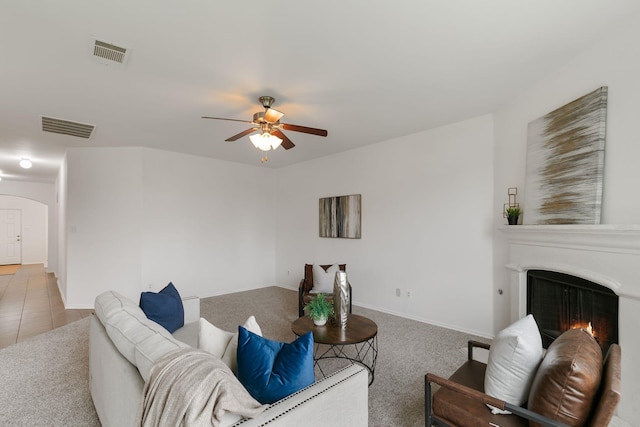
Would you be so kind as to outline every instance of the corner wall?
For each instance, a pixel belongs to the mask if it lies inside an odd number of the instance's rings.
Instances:
[[[608,86],[608,106],[602,214],[602,224],[640,224],[640,199],[637,195],[637,184],[640,180],[638,132],[638,100],[640,96],[640,57],[636,54],[640,37],[640,19],[636,18],[617,31],[578,55],[565,66],[538,83],[495,113],[495,162],[494,209],[498,212],[507,199],[507,188],[517,186],[520,190],[518,196],[526,218],[527,202],[524,192],[526,161],[526,136],[528,123],[549,112],[601,86]],[[494,330],[500,330],[509,323],[509,301],[513,298],[508,293],[509,274],[505,266],[508,261],[508,246],[505,238],[498,229],[507,222],[496,215],[494,219],[494,266],[495,288],[505,289],[503,297],[495,297],[494,303],[496,316]],[[630,360],[625,358],[623,349],[623,385],[622,399],[619,409],[620,417],[636,425],[640,424],[640,407],[634,403],[640,400],[640,369]],[[638,322],[630,318],[620,318],[619,322],[628,330],[638,330]],[[632,300],[635,307],[627,312],[637,311],[640,301]]]
[[[485,336],[492,336],[492,278],[493,124],[491,116],[483,116],[435,129],[280,169],[277,174],[276,276],[278,284],[297,289],[305,263],[346,263],[349,280],[353,286],[353,300],[358,304],[399,315]],[[318,238],[318,198],[350,194],[362,194],[362,239]],[[396,288],[401,288],[402,296],[396,298]]]
[[[141,230],[142,234],[142,277],[139,290],[159,290],[172,280],[182,294],[204,297],[274,285],[275,251],[275,172],[271,169],[155,150],[144,150],[142,182],[143,194]]]
[[[103,291],[114,290],[130,297],[135,297],[133,290],[138,290],[141,278],[141,230],[142,193],[141,148],[68,148],[66,156],[67,161],[66,228],[66,308],[92,308],[96,296]]]
[[[195,295],[203,297],[255,288],[274,284],[275,251],[274,247],[275,211],[274,170],[151,149],[135,148],[69,148],[66,157],[66,175],[61,180],[61,188],[66,187],[65,237],[60,242],[66,246],[66,292],[68,308],[91,308],[98,293],[114,289],[137,302],[141,291],[158,291],[172,280],[182,295]]]

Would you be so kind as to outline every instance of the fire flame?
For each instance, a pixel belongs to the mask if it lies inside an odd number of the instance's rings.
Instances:
[[[590,334],[595,338],[596,338],[596,334],[595,330],[593,330],[591,322],[588,322],[588,324],[582,323],[574,323],[571,327],[571,329],[582,329],[586,331]]]

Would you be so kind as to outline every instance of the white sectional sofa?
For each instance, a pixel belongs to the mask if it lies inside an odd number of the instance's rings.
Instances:
[[[155,362],[171,351],[186,347],[196,347],[198,336],[199,298],[183,299],[185,311],[185,326],[171,334],[161,326],[148,319],[136,303],[112,290],[97,296],[95,303],[95,311],[90,320],[90,350],[89,363],[91,396],[103,427],[134,425],[141,406],[144,383],[148,380],[150,370]],[[352,365],[316,382],[310,386],[271,405],[256,419],[244,419],[236,414],[226,414],[222,426],[328,426],[368,426],[368,375],[365,369],[357,365]]]

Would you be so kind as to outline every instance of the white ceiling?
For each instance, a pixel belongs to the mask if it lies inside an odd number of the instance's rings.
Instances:
[[[0,5],[0,178],[53,183],[66,147],[106,147],[141,146],[258,165],[261,154],[245,137],[232,144],[222,141],[249,127],[241,123],[200,119],[204,115],[251,120],[252,114],[263,110],[256,99],[262,94],[276,97],[274,107],[286,114],[282,122],[328,129],[327,138],[286,131],[297,147],[268,153],[270,160],[260,167],[279,167],[406,135],[490,112],[566,62],[581,49],[640,11],[638,0],[427,0],[363,1],[331,0],[312,2],[295,0],[245,1],[193,0],[3,0]],[[46,133],[41,128],[41,115],[97,125],[91,140]],[[91,57],[93,37],[130,49],[130,58],[125,66],[102,65]],[[16,166],[20,157],[30,157],[35,165],[28,171]]]

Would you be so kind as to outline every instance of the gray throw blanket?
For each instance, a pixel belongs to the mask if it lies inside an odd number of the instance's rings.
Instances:
[[[262,405],[250,395],[222,360],[206,352],[190,348],[186,348],[168,353],[151,368],[149,381],[144,385],[143,402],[140,415],[139,425],[144,427],[159,426],[218,426],[225,412],[231,412],[247,418],[255,417],[264,411],[269,405]]]

